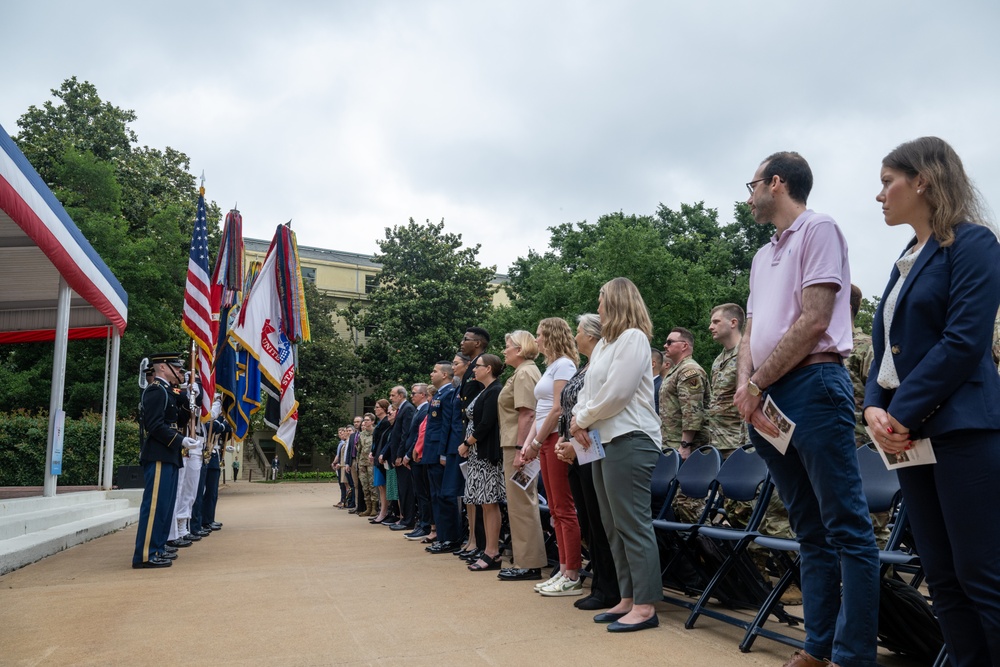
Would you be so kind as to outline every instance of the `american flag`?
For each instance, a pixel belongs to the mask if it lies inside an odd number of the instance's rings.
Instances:
[[[201,420],[207,419],[211,411],[214,394],[213,356],[218,325],[218,296],[213,304],[213,291],[210,285],[208,266],[207,223],[206,208],[204,195],[205,189],[201,186],[190,250],[184,301],[182,328],[192,337],[198,348],[196,367],[201,377]]]

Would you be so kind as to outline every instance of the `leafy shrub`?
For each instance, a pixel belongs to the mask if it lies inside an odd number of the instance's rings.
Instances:
[[[44,484],[48,426],[48,415],[43,413],[35,414],[19,411],[10,413],[0,413],[0,486],[40,486]],[[102,420],[99,414],[89,413],[77,419],[66,418],[64,436],[62,470],[58,483],[65,486],[99,485],[100,443]],[[137,465],[139,457],[138,424],[133,420],[118,420],[116,427],[113,471],[124,465]]]

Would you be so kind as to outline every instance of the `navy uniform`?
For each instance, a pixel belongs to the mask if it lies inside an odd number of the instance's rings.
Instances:
[[[205,483],[199,521],[195,526],[200,526],[202,530],[214,531],[222,529],[222,524],[215,521],[215,515],[218,498],[218,492],[221,475],[221,468],[222,448],[232,430],[224,420],[216,419],[213,423],[213,436],[215,443],[208,461],[203,468],[205,472]]]
[[[140,406],[140,463],[143,468],[145,485],[140,510],[133,564],[133,568],[168,567],[172,562],[165,557],[165,545],[168,536],[176,498],[178,470],[182,465],[182,448],[186,446],[184,434],[177,428],[178,412],[175,387],[167,380],[158,376],[143,389]],[[172,354],[151,355],[149,361],[153,364],[167,364],[172,367],[182,369],[183,365],[178,355]],[[170,371],[178,380],[177,371]]]

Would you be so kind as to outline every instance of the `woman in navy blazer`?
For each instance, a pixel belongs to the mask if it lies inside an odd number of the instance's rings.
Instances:
[[[864,417],[881,448],[893,454],[906,450],[913,439],[930,438],[937,462],[897,470],[916,544],[953,666],[1000,664],[1000,536],[993,514],[1000,504],[1000,377],[991,357],[992,330],[1000,299],[1000,247],[995,232],[984,222],[977,192],[965,174],[960,158],[946,142],[934,137],[925,137],[898,146],[882,161],[882,189],[878,196],[888,226],[911,225],[915,234],[895,265],[873,321],[873,362],[866,387]]]

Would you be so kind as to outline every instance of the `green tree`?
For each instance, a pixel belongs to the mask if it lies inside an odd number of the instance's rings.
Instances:
[[[481,267],[477,259],[480,246],[463,247],[461,235],[444,232],[444,222],[419,224],[411,218],[407,225],[386,228],[385,239],[379,241],[380,251],[373,258],[383,266],[376,286],[366,307],[356,302],[340,312],[352,328],[366,331],[366,341],[357,347],[363,374],[377,396],[386,395],[391,386],[425,379],[435,362],[453,355],[466,327],[483,324],[491,308],[490,282],[495,275],[495,267]]]
[[[350,422],[352,417],[345,404],[359,389],[359,364],[351,345],[336,333],[333,324],[336,309],[332,299],[321,294],[313,283],[304,284],[312,337],[311,341],[302,343],[298,346],[298,365],[296,377],[296,397],[299,402],[299,421],[294,445],[297,453],[320,451],[328,454],[335,450],[337,443],[337,428]]]
[[[129,126],[136,114],[101,100],[93,84],[68,78],[40,108],[33,105],[18,121],[20,132],[14,140],[66,209],[73,220],[128,293],[129,323],[121,342],[118,414],[133,414],[139,398],[134,370],[143,356],[159,350],[187,350],[189,341],[180,328],[188,252],[198,195],[186,155],[169,147],[164,150],[136,146],[138,138]],[[48,410],[52,368],[52,343],[0,347],[0,410]],[[70,417],[101,410],[106,341],[71,341],[67,368],[65,408]],[[209,211],[210,248],[218,248],[218,207],[212,204]]]

